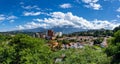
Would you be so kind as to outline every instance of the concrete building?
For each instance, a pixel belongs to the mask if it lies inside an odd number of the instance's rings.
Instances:
[[[56,31],[55,36],[57,36],[61,37],[62,36],[62,32],[57,32]]]
[[[41,32],[38,32],[34,34],[33,37],[41,38],[45,38],[46,36],[47,35]]]
[[[60,36],[62,36],[62,32],[58,32],[58,36],[62,37]]]
[[[55,35],[53,30],[49,30],[48,29],[46,38],[52,40],[50,39],[55,39]]]
[[[53,37],[54,35],[54,34],[53,30],[48,30],[47,36]]]

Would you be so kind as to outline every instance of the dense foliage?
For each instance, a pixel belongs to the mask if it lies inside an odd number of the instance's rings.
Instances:
[[[12,37],[8,36],[5,36],[1,34],[0,35],[0,42],[6,41],[10,39]]]
[[[51,51],[49,47],[46,45],[45,46],[45,41],[46,40],[42,39],[33,38],[27,35],[19,34],[19,35],[14,36],[16,37],[12,37],[8,43],[4,42],[2,42],[2,44],[0,46],[0,63],[11,64],[38,64],[36,63],[41,64],[47,64],[52,62],[49,60],[50,58]]]
[[[116,27],[115,27],[113,31],[116,32],[119,30],[120,30],[120,26]]]
[[[120,63],[120,31],[119,29],[116,33],[115,31],[114,37],[110,39],[109,40],[109,45],[107,49],[106,50],[107,55],[108,53],[108,56],[111,56],[112,58],[111,64],[112,62],[112,64],[116,64]]]
[[[47,45],[47,41],[43,39],[38,38],[34,38],[30,36],[23,34],[17,34],[16,36],[12,36],[14,37],[0,35],[0,64],[110,64],[111,61],[111,64],[116,64],[120,63],[120,30],[114,34],[114,37],[108,40],[109,44],[104,53],[104,49],[97,46],[91,46],[93,47],[85,46],[84,48],[80,49],[72,49],[61,50],[57,49],[57,51],[53,51],[50,49],[52,48]],[[62,43],[65,44],[70,43],[67,40],[63,40]],[[98,40],[95,41],[98,42]],[[59,59],[59,61],[56,60]]]
[[[103,36],[112,36],[113,35],[113,31],[111,30],[99,29],[101,30],[91,30],[79,32],[77,32],[67,35],[70,36],[92,36],[96,37]]]
[[[53,57],[61,58],[62,55],[65,55],[65,58],[62,58],[62,62],[55,62],[58,64],[109,64],[110,62],[110,58],[108,58],[106,54],[103,52],[102,52],[101,48],[96,48],[92,47],[94,48],[90,47],[86,47],[83,49],[73,49],[61,50],[57,52],[55,52]]]
[[[101,44],[103,40],[103,38],[98,38],[96,39],[95,39],[93,43],[95,44],[93,45],[100,44]]]

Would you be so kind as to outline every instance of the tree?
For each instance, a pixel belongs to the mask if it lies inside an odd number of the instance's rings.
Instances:
[[[7,64],[5,63],[10,64],[47,64],[52,62],[52,60],[50,60],[51,56],[49,55],[51,55],[51,51],[49,47],[44,43],[47,42],[43,39],[33,38],[27,35],[21,34],[19,34],[17,35],[11,39],[11,40],[7,45],[7,43],[0,46],[0,60],[1,58],[0,63],[4,64],[3,63]]]
[[[69,44],[71,42],[69,40],[65,40],[65,39],[61,42],[64,44]]]
[[[120,30],[117,31],[117,33],[116,31],[114,35],[115,39],[115,43],[119,43],[120,41]]]
[[[106,49],[105,52],[106,52],[108,56],[112,57],[111,64],[119,64],[120,62],[120,30],[118,30],[118,31],[114,33],[114,37],[110,39],[109,40],[109,45]]]
[[[56,62],[59,64],[109,64],[110,62],[110,58],[108,58],[106,54],[104,52],[103,53],[101,49],[96,50],[91,47],[86,47],[83,49],[73,49],[61,50],[57,52],[54,52],[53,54],[54,56],[52,57],[56,58],[61,57],[63,55],[65,55],[65,58],[60,58],[63,60],[60,62]]]
[[[46,44],[47,41],[43,39],[38,38],[34,38],[24,34],[17,34],[16,36],[12,37],[11,38],[7,44],[6,41],[2,42],[1,41],[0,50],[0,64],[54,64],[55,59],[59,57],[60,58],[62,58],[62,61],[57,63],[60,64],[109,64],[110,60],[107,56],[102,50],[101,48],[96,49],[93,47],[88,47],[90,46],[85,47],[82,49],[71,49],[63,50],[51,51],[50,47]],[[116,53],[118,50],[119,46],[117,46],[117,47],[112,48],[114,51],[114,48],[115,48],[116,52],[115,50],[115,53],[113,53],[113,55],[118,56],[119,53]],[[69,43],[69,40],[64,40],[63,43],[65,44]],[[113,46],[116,45],[120,45],[118,44],[114,44]]]
[[[117,28],[116,26],[113,31],[116,32],[119,30],[120,30],[120,24]]]
[[[98,44],[102,43],[103,39],[104,38],[98,38],[94,40],[94,45],[97,44]]]
[[[7,35],[4,35],[0,34],[0,42],[6,41],[11,39],[11,37]]]

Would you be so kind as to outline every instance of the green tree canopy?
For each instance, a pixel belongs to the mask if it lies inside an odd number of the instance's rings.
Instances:
[[[120,62],[120,30],[118,30],[118,31],[114,33],[114,37],[110,39],[109,40],[109,45],[106,49],[106,51],[107,55],[112,57],[111,63],[114,64],[119,64]]]
[[[65,58],[61,61],[63,62],[56,62],[59,64],[109,64],[110,62],[110,58],[108,58],[106,54],[103,52],[102,51],[100,48],[96,50],[94,48],[90,47],[86,47],[83,49],[73,49],[61,50],[57,52],[56,52],[52,55],[55,55],[52,57],[58,58],[62,56],[63,55],[65,55]]]
[[[46,64],[51,63],[51,60],[49,60],[50,58],[51,51],[49,47],[44,43],[47,42],[43,39],[33,38],[27,35],[21,34],[19,34],[17,35],[11,39],[11,40],[7,45],[7,43],[0,46],[0,59],[3,59],[1,60],[0,61],[0,63],[11,64]]]
[[[119,30],[120,30],[120,24],[117,28],[116,26],[113,31],[116,32]]]

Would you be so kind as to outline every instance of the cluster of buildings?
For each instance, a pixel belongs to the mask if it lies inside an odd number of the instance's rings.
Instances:
[[[64,40],[68,40],[71,42],[68,44],[62,44],[60,45],[61,47],[63,49],[76,48],[82,48],[86,45],[93,46],[94,44],[94,40],[98,38],[97,37],[89,36],[72,36],[74,37],[65,36],[61,38],[57,38],[57,39],[56,41],[56,37],[61,37],[62,36],[62,32],[55,32],[52,30],[48,30],[45,32],[41,32],[43,33],[39,32],[35,33],[34,37],[41,38],[42,38],[53,41],[51,44],[50,42],[48,43],[50,47],[55,48],[58,46],[59,46],[59,44],[58,42],[61,41],[62,42]],[[106,47],[107,43],[106,45],[106,39],[104,39],[104,40],[101,44],[102,47]],[[76,41],[71,41],[71,40],[75,40]]]
[[[33,37],[44,38],[49,40],[53,40],[57,37],[61,37],[62,36],[62,32],[54,32],[53,30],[49,30],[46,32],[39,32],[35,33]]]
[[[62,47],[63,51],[64,49],[75,48],[83,48],[84,46],[84,44],[77,42],[75,43],[63,44],[62,43]]]

